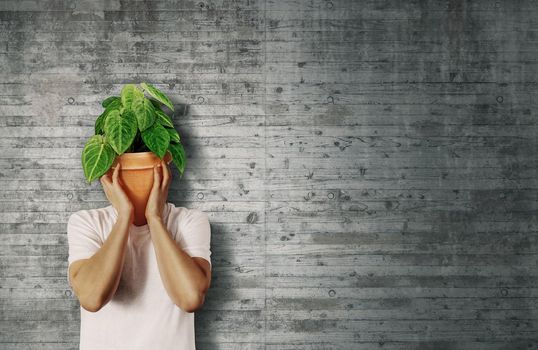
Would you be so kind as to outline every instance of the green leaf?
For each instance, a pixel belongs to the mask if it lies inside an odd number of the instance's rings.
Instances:
[[[129,147],[132,144],[137,132],[137,121],[135,116],[131,110],[127,110],[121,116],[118,110],[113,110],[109,112],[105,122],[104,128],[108,141],[117,154],[120,155],[124,153]]]
[[[165,105],[173,111],[174,109],[173,105],[167,96],[161,91],[159,89],[148,83],[141,83],[142,88],[150,95],[153,97],[157,100]]]
[[[95,128],[95,135],[100,134],[104,134],[104,126],[105,122],[108,112],[106,109],[96,120],[94,130]]]
[[[172,155],[172,160],[174,164],[178,169],[181,175],[182,177],[183,175],[186,164],[186,156],[185,151],[182,144],[180,143],[170,143],[168,149]]]
[[[111,110],[115,109],[120,110],[122,107],[123,109],[122,103],[120,98],[117,98],[109,103],[106,108],[107,110]]]
[[[155,108],[148,98],[143,98],[135,101],[133,105],[132,109],[136,116],[138,123],[139,130],[142,132],[154,124],[156,116],[155,115]]]
[[[161,110],[159,109],[155,109],[156,118],[162,125],[166,127],[173,128],[174,126],[170,117]]]
[[[177,131],[173,128],[166,128],[170,136],[170,142],[174,142],[179,143],[180,141],[180,137]]]
[[[155,110],[156,114],[161,111],[160,115],[157,115],[156,116],[163,126],[173,128],[173,122],[170,116],[164,112],[162,108],[160,107],[163,105],[153,99],[150,99],[155,108]]]
[[[104,108],[108,108],[109,105],[114,102],[117,103],[121,104],[121,98],[117,96],[113,96],[106,98],[102,103],[102,105]]]
[[[150,127],[141,132],[142,139],[146,146],[162,160],[168,148],[170,142],[170,138],[169,134],[163,126],[159,123],[155,123]]]
[[[107,117],[108,114],[113,110],[118,110],[123,109],[122,106],[121,101],[119,97],[112,97],[108,99],[114,98],[116,98],[115,99],[108,102],[105,111],[96,119],[95,126],[95,134],[104,134],[104,127]]]
[[[131,109],[136,101],[141,100],[144,96],[143,92],[138,89],[134,84],[128,84],[123,87],[123,88],[121,92],[121,104],[127,109]]]
[[[108,143],[104,135],[94,135],[87,142],[82,152],[82,163],[84,174],[88,182],[89,183],[106,173],[112,164],[116,156],[116,154],[113,149]]]

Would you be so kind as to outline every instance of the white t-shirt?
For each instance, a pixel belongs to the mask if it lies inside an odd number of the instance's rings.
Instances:
[[[166,291],[161,279],[148,225],[138,226],[131,224],[125,255],[125,261],[119,286],[113,298],[97,312],[93,313],[81,307],[80,350],[119,350],[176,349],[195,350],[194,313],[187,313],[173,303]],[[101,247],[108,236],[117,218],[117,212],[113,205],[102,208],[83,210],[73,213],[68,220],[67,229],[69,250],[67,279],[70,287],[69,268],[74,261],[89,258]],[[207,214],[200,210],[177,207],[172,203],[167,203],[163,212],[163,221],[177,243],[192,257],[202,257],[211,264],[210,237],[210,226]]]

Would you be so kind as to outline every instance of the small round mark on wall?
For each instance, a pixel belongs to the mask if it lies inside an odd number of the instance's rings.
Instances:
[[[67,194],[67,198],[70,200],[72,200],[74,196],[73,197],[73,192],[72,194],[71,192]]]
[[[504,99],[503,96],[498,96],[497,95],[496,100],[498,103],[503,103]]]
[[[505,297],[508,295],[508,289],[506,288],[502,288],[501,290],[501,294],[504,298]]]
[[[330,297],[334,297],[336,294],[336,292],[335,291],[331,289],[328,293]]]
[[[205,102],[205,98],[202,96],[198,96],[197,99],[197,103],[199,104],[203,104]]]
[[[66,297],[70,298],[72,295],[72,291],[70,290],[66,290],[64,293]]]
[[[329,1],[329,2],[326,3],[326,7],[327,9],[331,9],[335,6],[334,5],[333,3]]]
[[[282,87],[277,87],[276,90],[277,93],[282,93],[283,89]]]
[[[327,99],[328,103],[333,104],[334,104],[334,98],[332,96],[328,96]]]
[[[333,199],[335,197],[334,194],[335,193],[329,192],[327,195],[327,196],[329,199]]]
[[[72,105],[73,103],[74,105],[75,99],[73,97],[69,97],[67,101],[68,101],[68,103]]]
[[[204,198],[204,194],[202,192],[198,192],[197,197],[199,199],[203,199]]]

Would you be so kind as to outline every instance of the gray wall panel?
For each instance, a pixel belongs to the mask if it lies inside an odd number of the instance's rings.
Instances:
[[[67,253],[66,222],[72,211],[109,205],[99,183],[85,184],[79,156],[101,110],[100,102],[128,82],[151,81],[164,90],[180,109],[173,118],[187,150],[188,164],[183,180],[173,182],[168,199],[178,206],[196,207],[208,212],[212,226],[213,280],[203,309],[195,314],[198,349],[494,349],[538,349],[538,182],[536,97],[538,72],[538,5],[533,1],[362,1],[344,0],[132,1],[0,1],[0,147],[1,317],[0,349],[78,349],[79,305],[66,281]]]

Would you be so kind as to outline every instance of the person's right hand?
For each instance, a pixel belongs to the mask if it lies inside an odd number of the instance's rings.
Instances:
[[[108,172],[101,176],[100,181],[102,185],[105,192],[106,196],[109,201],[120,215],[129,217],[132,223],[134,219],[134,206],[128,197],[123,189],[123,184],[119,176],[120,167],[120,163],[118,162],[113,172],[111,180],[109,173]]]

